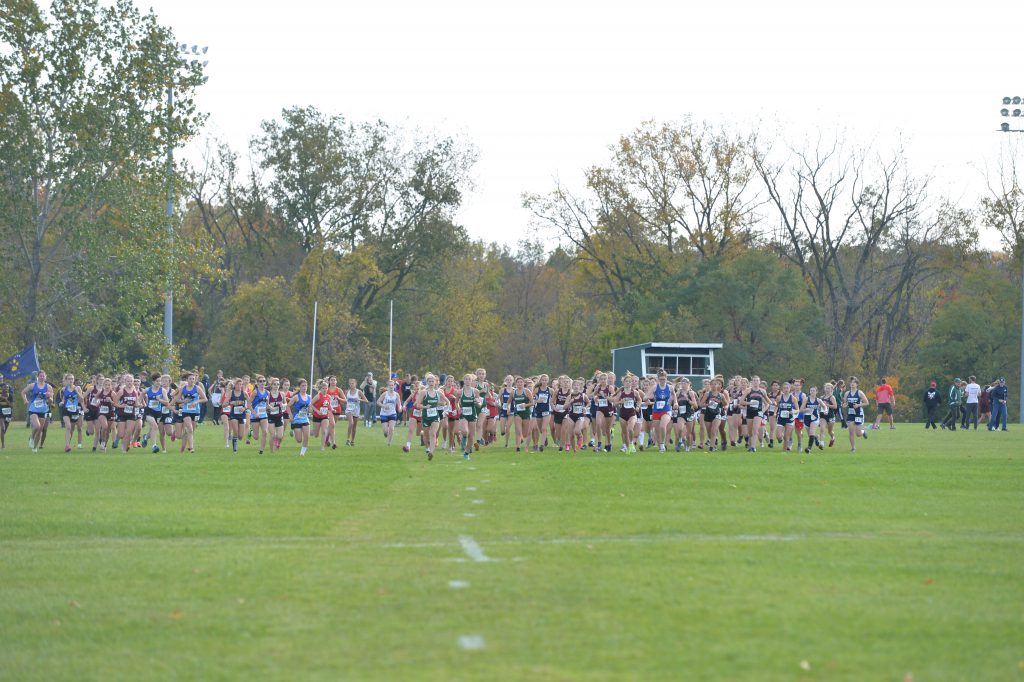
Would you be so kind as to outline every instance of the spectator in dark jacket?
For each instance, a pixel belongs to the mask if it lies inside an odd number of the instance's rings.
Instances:
[[[988,430],[993,431],[1000,427],[1000,421],[1002,431],[1007,431],[1007,410],[1008,390],[1006,386],[1004,378],[1000,378],[997,386],[991,390],[990,396],[992,405],[992,416],[988,424]]]
[[[942,399],[937,389],[937,381],[930,381],[930,386],[925,390],[923,400],[926,413],[926,429],[930,428],[937,429],[936,421],[937,415],[937,411],[942,402]]]

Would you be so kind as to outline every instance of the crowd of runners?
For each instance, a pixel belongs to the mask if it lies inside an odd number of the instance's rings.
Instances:
[[[838,427],[846,428],[851,451],[868,436],[865,425],[866,396],[855,377],[814,386],[799,379],[765,382],[759,376],[703,379],[698,387],[682,376],[671,380],[664,371],[645,377],[598,372],[591,377],[506,376],[499,386],[489,381],[484,368],[462,376],[429,374],[402,382],[394,376],[372,401],[351,378],[343,389],[333,375],[317,381],[311,389],[304,378],[292,385],[289,379],[259,375],[217,380],[207,388],[194,370],[173,378],[169,374],[94,376],[83,382],[66,373],[59,387],[50,384],[44,371],[21,391],[31,429],[30,446],[34,453],[44,446],[49,426],[56,416],[64,430],[64,452],[83,447],[83,435],[92,439],[91,450],[150,448],[155,453],[177,446],[179,452],[195,452],[195,429],[205,413],[222,429],[225,447],[236,453],[241,445],[255,447],[260,455],[295,446],[304,457],[312,444],[322,450],[338,448],[339,431],[345,430],[345,446],[355,447],[359,422],[369,426],[379,421],[385,442],[390,446],[403,429],[405,453],[422,446],[429,461],[438,450],[470,457],[471,452],[502,442],[516,451],[544,452],[548,447],[571,453],[587,449],[612,453],[617,439],[619,452],[705,449],[709,452],[741,447],[752,453],[764,447],[807,452],[834,446]],[[0,406],[3,410],[0,445],[4,445],[13,410],[13,390],[0,388]],[[372,402],[376,419],[363,420],[363,408]]]

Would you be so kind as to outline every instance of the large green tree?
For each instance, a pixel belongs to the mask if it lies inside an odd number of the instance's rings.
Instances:
[[[143,357],[159,347],[159,311],[167,281],[179,287],[192,280],[193,265],[201,263],[188,245],[170,246],[162,210],[167,196],[166,163],[167,148],[190,137],[202,121],[193,104],[193,93],[203,80],[201,65],[181,58],[170,30],[126,0],[102,4],[96,0],[55,0],[47,12],[30,0],[10,0],[0,15],[0,252],[5,267],[0,316],[24,344],[37,339],[43,347],[76,349],[101,367]],[[177,99],[172,110],[166,105],[167,88],[173,88]]]

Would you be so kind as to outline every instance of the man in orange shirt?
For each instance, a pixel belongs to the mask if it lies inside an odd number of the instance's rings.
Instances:
[[[887,382],[886,378],[881,378],[875,392],[877,407],[876,419],[871,428],[878,429],[883,414],[887,415],[891,430],[895,429],[893,416],[894,400],[894,393],[891,386]]]

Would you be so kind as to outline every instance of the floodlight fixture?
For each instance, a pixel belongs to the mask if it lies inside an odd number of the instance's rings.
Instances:
[[[1012,104],[1014,105],[1020,105],[1022,100],[1020,96],[1014,96],[1012,99]]]
[[[1001,115],[1005,117],[1009,116],[1009,110],[1005,108],[1004,108],[1000,110]]]
[[[1009,132],[1010,130],[1010,124],[1006,122],[1003,122],[1000,127],[1001,131],[1004,132]]]

